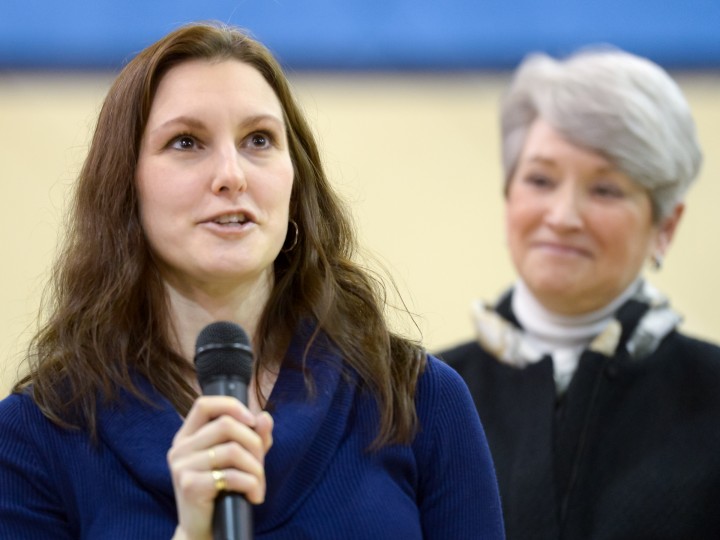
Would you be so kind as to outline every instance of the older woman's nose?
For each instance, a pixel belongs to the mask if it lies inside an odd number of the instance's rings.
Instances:
[[[245,164],[241,155],[234,146],[232,148],[224,149],[218,151],[214,159],[214,167],[212,185],[212,191],[215,193],[234,193],[244,191],[247,186],[247,180],[245,168]]]
[[[558,188],[548,202],[549,206],[546,212],[545,220],[548,225],[557,230],[575,230],[582,227],[582,198],[577,189],[570,184],[565,184]]]

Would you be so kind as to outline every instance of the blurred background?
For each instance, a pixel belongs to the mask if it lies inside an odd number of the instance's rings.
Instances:
[[[272,50],[280,60],[317,135],[330,176],[351,210],[363,247],[362,260],[398,288],[388,296],[393,307],[406,306],[413,318],[391,309],[396,328],[436,350],[472,336],[468,307],[473,299],[493,300],[515,279],[505,247],[497,114],[499,99],[513,69],[527,52],[541,50],[560,57],[588,44],[607,43],[647,57],[668,69],[684,89],[695,114],[706,160],[699,180],[688,196],[686,213],[662,271],[647,277],[669,295],[676,309],[685,315],[684,330],[712,341],[720,341],[720,291],[715,272],[720,266],[720,249],[716,235],[720,228],[720,2],[716,0],[442,0],[288,0],[195,2],[158,0],[93,1],[3,0],[0,9],[0,250],[0,398],[9,391],[30,334],[34,331],[40,299],[61,233],[65,205],[82,162],[102,99],[115,75],[138,51],[185,22],[213,19],[243,27]]]

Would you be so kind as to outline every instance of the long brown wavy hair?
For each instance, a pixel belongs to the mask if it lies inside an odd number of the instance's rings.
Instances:
[[[384,317],[384,288],[381,282],[353,261],[356,245],[352,227],[323,170],[315,139],[292,95],[284,72],[268,50],[241,30],[219,24],[203,23],[181,27],[139,53],[118,75],[103,104],[86,161],[80,173],[69,212],[65,242],[55,264],[44,306],[46,320],[31,342],[28,355],[29,373],[13,387],[16,392],[29,390],[45,415],[60,426],[85,428],[96,438],[97,405],[114,401],[121,389],[143,398],[133,376],[140,373],[185,416],[197,395],[190,382],[194,377],[194,366],[176,352],[163,283],[141,226],[135,173],[141,139],[159,81],[171,67],[192,59],[222,60],[236,59],[256,68],[275,92],[283,108],[295,178],[289,212],[299,231],[295,248],[279,255],[274,264],[275,283],[257,330],[256,343],[258,364],[265,358],[282,358],[300,322],[309,319],[329,338],[378,401],[380,419],[375,445],[410,442],[418,426],[413,393],[427,358],[419,346],[390,332]]]

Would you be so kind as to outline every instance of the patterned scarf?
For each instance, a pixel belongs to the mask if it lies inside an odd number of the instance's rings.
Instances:
[[[523,368],[529,364],[539,362],[545,355],[528,336],[524,330],[516,326],[497,313],[494,307],[479,301],[473,304],[473,315],[478,341],[483,348],[495,356],[499,361],[517,368]],[[648,307],[624,345],[632,359],[641,359],[655,351],[664,337],[679,325],[682,319],[680,315],[671,308],[668,299],[648,282],[641,280],[629,300],[641,303]],[[611,317],[604,329],[589,342],[588,349],[610,357],[616,355],[622,333],[622,325],[617,318]],[[574,371],[574,365],[569,373],[560,374],[556,366],[556,382],[559,393],[565,390]]]

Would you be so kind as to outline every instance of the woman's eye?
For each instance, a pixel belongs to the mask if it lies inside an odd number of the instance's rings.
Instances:
[[[552,187],[552,181],[547,177],[543,175],[532,174],[525,177],[525,182],[528,184],[535,187],[541,188]]]
[[[194,149],[197,145],[196,140],[192,136],[188,135],[179,136],[173,140],[171,146],[176,149],[181,150],[190,150]]]
[[[599,184],[593,187],[593,192],[601,197],[608,198],[621,198],[624,194],[622,190],[618,186],[611,184]]]
[[[250,135],[249,140],[250,146],[257,149],[262,149],[266,148],[270,146],[272,141],[271,136],[266,133],[262,132],[257,132]]]

